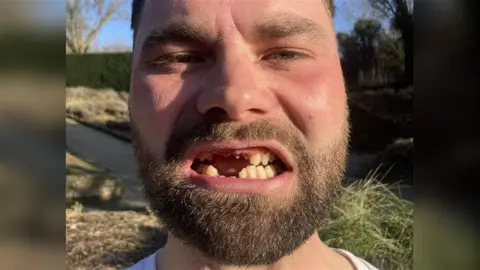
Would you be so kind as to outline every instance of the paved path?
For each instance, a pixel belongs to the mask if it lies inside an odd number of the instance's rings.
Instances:
[[[127,207],[137,208],[146,206],[146,201],[143,195],[141,183],[138,177],[137,170],[132,148],[130,144],[114,138],[106,134],[80,124],[70,119],[66,119],[66,141],[67,147],[71,152],[85,160],[104,168],[114,173],[123,179],[125,187],[125,194],[122,203]]]

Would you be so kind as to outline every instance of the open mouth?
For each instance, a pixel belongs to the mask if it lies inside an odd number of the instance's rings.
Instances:
[[[278,176],[289,170],[289,166],[276,154],[268,148],[258,147],[253,148],[243,149],[210,149],[199,152],[190,168],[199,174],[211,177],[220,177],[248,179],[270,179]]]

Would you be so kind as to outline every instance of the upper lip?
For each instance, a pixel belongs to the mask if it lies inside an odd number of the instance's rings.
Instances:
[[[185,160],[189,163],[188,165],[189,167],[196,157],[202,152],[209,151],[219,151],[219,152],[227,150],[239,150],[248,148],[261,147],[269,149],[273,153],[282,160],[282,161],[290,170],[293,169],[293,159],[290,153],[278,141],[268,140],[270,141],[207,141],[197,142],[189,146],[185,153]]]

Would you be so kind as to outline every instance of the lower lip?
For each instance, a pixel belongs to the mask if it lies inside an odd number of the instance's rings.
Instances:
[[[202,174],[199,174],[195,171],[189,168],[187,175],[188,180],[193,184],[199,187],[210,189],[222,192],[237,193],[269,194],[270,193],[286,192],[290,189],[294,179],[294,173],[287,171],[275,177],[267,179],[248,179],[225,177],[213,177]]]

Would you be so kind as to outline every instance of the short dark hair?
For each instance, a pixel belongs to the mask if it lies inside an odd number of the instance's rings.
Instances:
[[[145,2],[145,0],[132,0],[132,4],[131,23],[131,28],[134,33],[134,37],[136,34],[136,30],[141,17],[142,10]],[[335,9],[334,0],[325,0],[325,3],[327,8],[330,13],[331,17],[333,17],[335,13]]]

